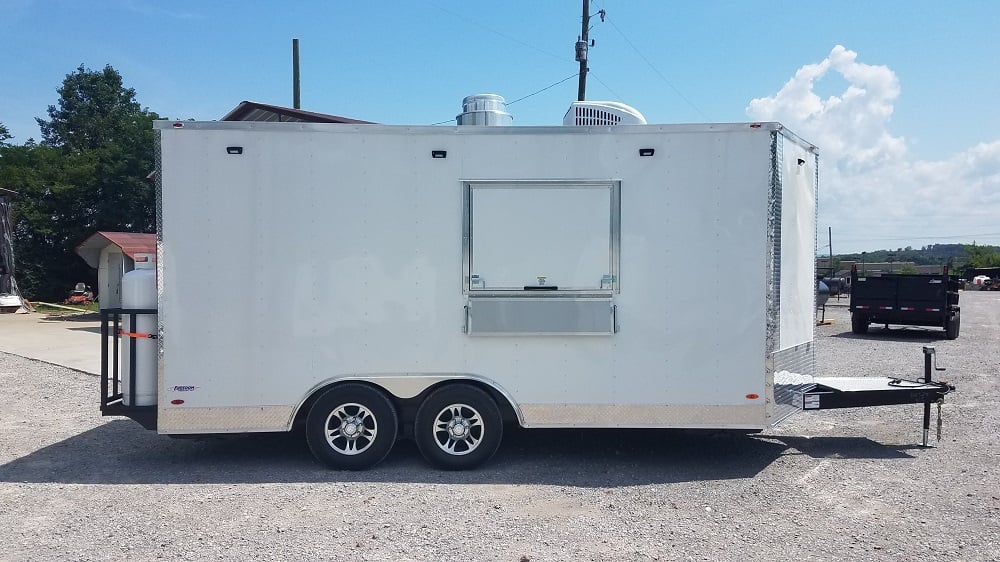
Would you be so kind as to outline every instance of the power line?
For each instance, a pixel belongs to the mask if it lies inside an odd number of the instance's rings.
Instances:
[[[461,20],[472,24],[498,36],[530,49],[565,62],[571,62],[567,58],[550,52],[506,34],[467,17],[461,14],[448,9],[427,0],[425,0],[425,3],[437,9]]]
[[[625,34],[614,22],[610,17],[606,17],[606,21],[611,24],[614,29],[619,33],[626,42],[651,69],[683,100],[688,104],[703,118],[707,121],[709,119],[701,109],[688,98],[662,73],[651,62]]]
[[[897,241],[920,240],[944,240],[960,238],[986,237],[987,238],[1000,236],[1000,232],[994,233],[964,234],[958,234],[943,236],[931,236],[913,235],[906,237],[875,237],[853,238],[842,238],[843,241],[853,242],[862,241]]]
[[[614,90],[607,84],[596,75],[594,74],[592,70],[588,70],[588,75],[596,80],[608,90],[612,95],[616,97],[618,101],[624,101],[624,98]]]
[[[512,105],[518,102],[536,95],[574,78],[578,76],[578,73],[573,73],[567,77],[529,94],[510,102],[506,102],[506,106]],[[451,119],[431,124],[432,125],[439,125],[456,121],[456,118]]]
[[[532,93],[505,104],[508,106],[512,105],[518,102],[531,97],[554,87],[575,77],[577,77],[579,73],[574,73],[569,76],[561,80],[543,88]]]

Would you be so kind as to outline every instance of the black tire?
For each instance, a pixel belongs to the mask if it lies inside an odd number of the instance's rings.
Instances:
[[[960,316],[957,314],[948,320],[945,327],[946,335],[946,339],[951,340],[957,339],[959,335],[960,329]]]
[[[306,437],[309,447],[316,459],[330,468],[344,470],[365,470],[382,461],[392,449],[398,434],[398,417],[394,405],[384,393],[367,385],[355,383],[348,383],[332,388],[319,397],[309,410],[306,422]]]
[[[852,332],[855,334],[865,334],[868,332],[869,324],[869,320],[867,316],[861,313],[853,312],[852,315]]]
[[[417,446],[424,458],[435,467],[446,470],[463,470],[475,468],[488,460],[494,455],[502,440],[503,424],[500,411],[496,403],[488,393],[471,384],[455,383],[437,389],[424,400],[417,411],[414,424],[414,438]]]

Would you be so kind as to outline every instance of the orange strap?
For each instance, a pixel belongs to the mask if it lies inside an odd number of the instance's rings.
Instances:
[[[119,330],[119,335],[133,338],[142,339],[155,339],[158,337],[154,334],[147,334],[143,333],[127,332],[123,330]]]

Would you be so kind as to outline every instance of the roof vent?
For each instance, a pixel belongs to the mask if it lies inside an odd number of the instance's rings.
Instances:
[[[501,126],[512,125],[512,115],[506,112],[506,103],[502,96],[494,94],[479,94],[467,96],[463,100],[463,112],[456,117],[457,125]]]
[[[622,103],[607,101],[578,101],[572,103],[565,115],[563,121],[564,126],[603,126],[626,125],[643,125],[647,123],[642,114],[634,108]]]

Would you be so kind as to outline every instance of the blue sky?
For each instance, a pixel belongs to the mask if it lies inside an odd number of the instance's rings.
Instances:
[[[768,2],[749,1],[691,2],[595,0],[591,11],[608,10],[605,23],[594,17],[587,98],[628,102],[655,123],[778,120],[821,148],[820,228],[833,227],[835,252],[971,241],[1000,245],[1000,72],[996,71],[1000,50],[994,31],[1000,22],[1000,1]],[[20,142],[40,136],[33,117],[44,117],[64,76],[82,63],[93,70],[110,63],[136,91],[141,104],[168,118],[218,119],[244,99],[291,106],[291,38],[301,39],[302,108],[391,124],[430,124],[454,118],[465,94],[492,92],[516,100],[577,73],[572,46],[580,31],[580,0],[491,2],[409,1],[259,3],[121,0],[99,2],[0,0],[0,119]],[[517,125],[557,124],[576,93],[576,78],[509,106]]]

